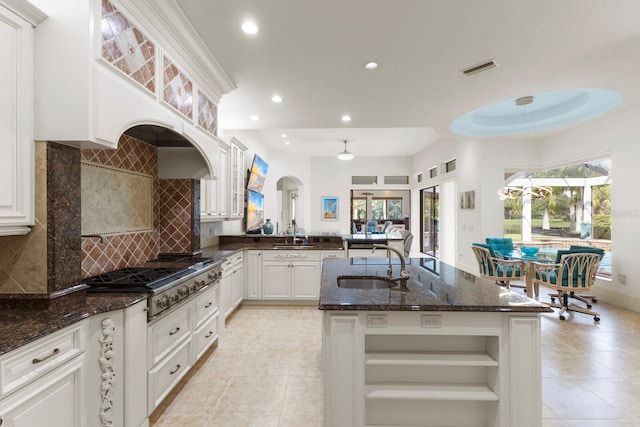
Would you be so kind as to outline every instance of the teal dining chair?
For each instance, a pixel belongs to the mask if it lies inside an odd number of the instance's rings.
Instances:
[[[534,284],[544,286],[555,291],[548,306],[560,309],[559,320],[565,320],[564,314],[571,311],[592,315],[596,322],[600,321],[600,314],[587,307],[581,307],[569,302],[570,294],[589,293],[594,281],[601,258],[599,254],[591,252],[573,252],[569,250],[559,250],[556,263],[532,261]],[[554,302],[557,297],[560,303]]]
[[[520,281],[524,278],[525,270],[523,260],[509,260],[495,254],[489,244],[473,243],[472,248],[478,264],[480,274],[483,278],[494,281],[498,284],[504,286],[508,289],[512,287],[522,288],[526,288],[525,283],[511,284],[512,281]]]
[[[570,245],[569,251],[573,253],[595,253],[599,255],[601,262],[606,252],[603,249],[586,246],[576,245]],[[597,297],[592,294],[583,294],[579,295],[572,292],[569,294],[569,298],[573,298],[582,302],[585,304],[587,308],[591,309],[592,307],[591,303],[597,303]],[[554,301],[554,297],[552,295],[551,300]],[[594,278],[594,284],[595,282],[595,276]]]
[[[512,238],[485,238],[486,244],[490,245],[495,255],[508,259],[508,258],[512,257],[514,251],[514,247]]]

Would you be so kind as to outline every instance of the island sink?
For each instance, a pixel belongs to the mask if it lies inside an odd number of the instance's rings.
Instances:
[[[397,285],[397,283],[385,277],[371,277],[349,276],[341,276],[337,278],[337,286],[341,288],[354,289],[385,289],[392,288]]]

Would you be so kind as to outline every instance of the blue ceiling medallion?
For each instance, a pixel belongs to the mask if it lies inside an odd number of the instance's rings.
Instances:
[[[461,116],[452,123],[451,130],[459,134],[469,136],[490,136],[521,133],[556,128],[572,124],[592,118],[604,113],[611,109],[619,103],[622,97],[618,92],[599,89],[574,89],[568,90],[540,93],[516,99],[511,99],[479,108]]]

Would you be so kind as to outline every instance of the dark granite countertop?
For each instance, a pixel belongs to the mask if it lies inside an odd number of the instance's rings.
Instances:
[[[407,259],[407,269],[411,278],[408,282],[408,291],[404,292],[392,289],[346,289],[337,287],[337,277],[342,276],[386,276],[388,262],[386,258],[340,258],[338,259],[325,259],[323,264],[321,292],[319,306],[320,310],[415,311],[459,311],[482,312],[552,312],[549,307],[535,300],[529,298],[519,289],[506,293],[504,289],[492,282],[430,258],[417,258]],[[394,277],[400,273],[400,265],[395,261],[392,267]]]
[[[121,293],[87,294],[83,291],[50,300],[44,307],[31,301],[12,301],[11,306],[0,309],[0,355],[10,351],[93,315],[127,307],[146,299],[147,293]]]

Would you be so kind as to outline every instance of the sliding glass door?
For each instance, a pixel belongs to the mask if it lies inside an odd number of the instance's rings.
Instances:
[[[421,207],[423,220],[421,224],[422,246],[422,252],[437,258],[439,258],[439,186],[434,186],[421,190]]]

